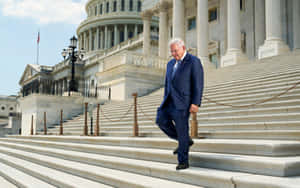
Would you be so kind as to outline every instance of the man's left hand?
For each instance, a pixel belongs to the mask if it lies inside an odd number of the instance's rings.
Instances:
[[[197,113],[199,108],[197,105],[193,104],[191,104],[190,109],[189,108],[190,113]]]

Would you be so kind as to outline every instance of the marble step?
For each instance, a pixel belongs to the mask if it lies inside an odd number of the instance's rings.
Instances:
[[[202,117],[198,118],[198,122],[205,123],[211,122],[209,123],[216,122],[246,122],[267,121],[274,121],[293,120],[300,120],[300,113],[298,112],[286,112],[288,113],[283,113],[265,114],[261,114],[241,115],[237,116],[229,115],[231,116],[212,117]]]
[[[215,139],[221,138],[232,139],[230,138],[237,139],[266,139],[271,140],[269,139],[292,140],[299,140],[300,136],[300,134],[299,129],[293,130],[284,130],[286,129],[278,130],[265,130],[261,129],[263,130],[216,130],[206,131],[204,130],[198,131],[198,137],[201,138],[217,138]],[[133,130],[128,130],[126,131],[100,131],[100,136],[125,137],[132,137],[133,135]],[[161,130],[145,131],[143,130],[138,133],[139,137],[166,137],[166,136]],[[63,135],[83,135],[83,131],[64,131]],[[48,135],[59,135],[59,131],[52,131],[54,132],[49,132]],[[36,134],[39,135],[43,135],[42,131],[41,133]],[[89,135],[91,135],[89,129],[88,134]]]
[[[277,130],[300,130],[300,121],[286,120],[282,120],[284,121],[265,121],[245,122],[231,122],[227,123],[223,122],[215,123],[198,123],[198,130],[201,134],[201,131],[215,131],[220,130],[218,131],[227,130]]]
[[[234,139],[255,139],[276,140],[300,140],[300,131],[299,129],[297,130],[244,130],[240,131],[240,130],[235,131],[231,130],[223,131],[216,130],[218,131],[202,131],[198,132],[198,135],[206,138],[213,139],[227,139],[225,138]]]
[[[71,136],[16,136],[12,135],[7,138],[0,138],[0,141],[6,142],[21,143],[45,147],[64,148],[69,148],[78,151],[83,151],[85,149],[93,151],[94,145],[96,149],[98,145],[103,146],[124,146],[132,148],[150,148],[168,150],[178,147],[176,142],[168,138],[152,138],[130,137],[105,137]],[[300,154],[300,141],[268,140],[262,140],[264,139],[256,140],[234,139],[194,139],[194,145],[190,149],[191,151],[196,152],[224,153],[233,154],[255,155],[266,156],[295,156]]]
[[[233,154],[194,152],[190,152],[190,165],[195,167],[210,168],[225,170],[258,174],[265,175],[286,177],[284,176],[300,176],[300,156],[277,157],[255,156]],[[99,165],[103,163],[114,163],[106,168],[117,168],[117,166],[124,166],[128,165],[126,159],[122,159],[123,157],[131,159],[143,160],[175,164],[177,163],[177,156],[172,155],[172,151],[168,151],[157,149],[149,149],[139,148],[135,149],[131,148],[110,146],[106,146],[107,151],[110,151],[109,155],[115,156],[119,157],[113,161],[112,157],[109,156],[103,156],[95,154],[88,154],[85,152],[92,153],[94,152],[88,150],[81,152],[66,151],[66,149],[56,149],[34,146],[30,146],[22,144],[8,143],[0,142],[0,151],[5,152],[3,148],[7,147],[10,152],[17,150],[28,151],[45,155],[75,160],[78,162],[93,161],[88,164]],[[125,164],[120,164],[116,162],[125,161]],[[25,158],[26,153],[19,157]],[[106,152],[102,152],[103,155],[108,155]],[[117,170],[126,170],[126,167],[122,169]],[[131,171],[134,172],[139,169],[136,169]],[[139,163],[139,161],[135,161],[134,163]],[[102,161],[106,158],[107,161]],[[103,159],[97,161],[99,158]],[[112,153],[113,149],[115,153]]]
[[[109,126],[101,126],[100,128],[100,132],[103,131],[127,131],[133,129],[133,125],[117,126],[111,126],[107,125]],[[139,125],[139,130],[142,131],[154,131],[159,130],[159,127],[156,125]],[[64,127],[64,130],[67,131],[83,131],[84,127],[82,126],[74,126],[72,127]],[[59,131],[59,127],[51,129],[48,129],[49,132],[58,131]],[[95,129],[95,123],[93,126],[93,132]],[[89,131],[91,126],[89,124],[88,129]]]
[[[291,101],[292,104],[286,105],[280,105],[280,103],[279,102],[277,106],[270,107],[242,108],[224,108],[218,109],[206,111],[205,110],[204,108],[200,108],[200,112],[197,113],[198,120],[199,119],[213,117],[215,118],[220,117],[228,116],[232,117],[237,116],[254,115],[267,114],[267,115],[275,113],[278,114],[299,113],[300,111],[300,105],[296,104],[292,106],[290,106],[294,103],[297,103],[298,100],[295,101]],[[103,125],[109,125],[109,126],[125,124],[132,124],[133,120],[132,116],[124,118],[120,121],[119,120],[121,119],[115,116],[108,117],[111,119],[104,119],[103,116],[100,116],[100,124]],[[156,114],[156,110],[151,110],[153,111],[142,111],[145,113],[139,113],[138,116],[138,121],[142,123],[154,123],[155,121]],[[63,124],[67,126],[72,126],[76,125],[83,126],[84,124],[84,120],[80,119],[79,119],[75,121],[69,121]],[[93,119],[93,123],[95,126],[96,122],[96,117],[94,117]],[[88,124],[90,124],[90,117],[88,120]]]
[[[72,187],[105,187],[105,185],[97,182],[100,181],[110,186],[117,187],[126,187],[130,188],[145,187],[163,187],[194,188],[199,186],[194,186],[190,184],[186,184],[143,175],[107,168],[102,167],[86,163],[77,162],[73,161],[45,155],[21,150],[7,147],[0,146],[0,151],[7,154],[0,154],[1,158],[0,160],[4,162],[4,160],[17,165],[22,165],[20,164],[15,164],[22,161],[24,166],[20,168],[32,167],[30,169],[26,169],[27,172],[34,170],[34,167],[38,167],[42,170],[46,169],[52,171],[49,167],[57,169],[55,171],[59,172],[64,171],[64,173],[75,174],[78,179],[80,175],[81,181],[76,181],[74,174],[72,178],[67,178],[65,175],[60,178],[65,180],[65,182],[69,180],[73,183]],[[39,174],[45,173],[45,171],[39,171]],[[62,187],[68,187],[67,185]],[[89,184],[86,182],[90,182]]]
[[[300,128],[300,121],[294,120],[293,120],[271,121],[273,120],[269,121],[252,121],[246,122],[248,121],[242,122],[224,122],[208,123],[198,122],[198,130],[200,131],[229,130],[299,130]],[[122,123],[115,125],[110,124],[106,125],[102,123],[100,124],[100,132],[102,131],[101,130],[118,129],[123,129],[128,128],[126,129],[131,130],[133,126],[131,122],[131,124],[126,123]],[[138,121],[139,129],[144,130],[155,130],[158,126],[151,121],[143,122]],[[74,124],[65,125],[63,130],[83,130],[83,124],[78,124],[74,123]],[[48,128],[48,131],[57,130],[55,131],[59,130],[59,127],[55,127],[53,128]],[[92,127],[95,128],[95,122]],[[89,130],[90,129],[90,125],[88,125]]]
[[[129,130],[125,131],[102,131],[100,132],[100,136],[107,136],[124,137],[132,137],[133,135],[133,131],[128,131]],[[138,135],[140,136],[138,137],[166,137],[166,135],[164,134],[159,130],[155,131],[139,131]],[[73,130],[75,131],[65,131],[64,130],[63,135],[84,135],[83,132],[84,131]],[[59,135],[59,131],[58,130],[54,130],[53,132],[50,131],[49,130],[47,135]],[[36,135],[44,135],[42,134],[44,133],[40,132]],[[88,130],[88,135],[92,135],[90,133],[90,130]]]
[[[5,164],[24,172],[25,173],[34,177],[42,180],[52,184],[55,186],[60,187],[92,187],[96,188],[101,187],[108,187],[110,186],[105,186],[104,184],[82,178],[82,177],[77,176],[67,173],[52,169],[54,167],[48,167],[38,164],[37,165],[35,161],[33,162],[32,162],[25,160],[24,161],[25,157],[19,158],[21,157],[16,157],[16,155],[12,155],[12,149],[4,147],[0,147],[0,161]],[[26,152],[29,157],[33,153],[27,152]],[[43,187],[42,184],[41,187]],[[18,151],[21,152],[23,151]]]
[[[232,104],[236,106],[240,106],[252,104],[265,100],[270,99],[270,97],[269,97],[264,94],[260,94],[260,96],[246,97],[241,96],[241,97],[234,97],[229,100],[225,99],[227,98],[222,98],[217,100],[211,99],[220,103],[228,104]],[[298,100],[299,102],[300,93],[299,95],[300,89],[299,92],[286,94],[279,97],[270,101],[265,102],[252,107],[247,107],[249,108],[253,108],[260,107],[269,106],[273,104],[279,104],[280,102],[280,106],[290,105],[290,101],[294,101]],[[108,110],[110,109],[105,110],[103,109],[104,114],[109,117],[113,115],[118,117],[122,117],[125,115],[129,108],[122,108],[124,109],[112,110]],[[203,102],[200,109],[202,111],[204,111],[208,109],[221,108],[228,108],[227,106],[217,105],[216,104],[211,102],[207,102],[205,98],[203,98]],[[156,111],[157,107],[159,107],[161,100],[158,104],[148,103],[144,105],[143,106],[139,105],[138,112],[141,113],[141,110],[146,113],[149,111]],[[83,114],[81,117],[76,120],[82,121],[84,120]],[[93,116],[96,117],[96,111],[94,111]],[[271,95],[274,96],[280,93],[280,92],[275,93],[277,94]],[[245,109],[243,108],[233,108],[236,109]],[[103,112],[100,112],[100,118],[102,113]],[[132,115],[132,112],[130,112],[129,115]],[[240,98],[242,97],[245,99]],[[233,107],[228,107],[231,108]]]
[[[198,122],[198,130],[201,134],[201,131],[234,130],[290,130],[300,130],[300,120],[296,121],[286,120],[281,121],[267,121],[245,122],[232,122],[226,123],[222,122],[216,123],[204,123]],[[133,125],[127,124],[112,125],[108,124],[109,125],[100,124],[100,132],[105,131],[128,131],[133,129]],[[152,122],[139,122],[139,131],[152,131],[159,130],[158,126]],[[69,125],[64,127],[64,131],[83,131],[83,125],[82,124],[78,125]],[[59,131],[59,127],[48,129],[48,132]],[[95,128],[95,124],[93,124],[93,131]],[[90,124],[88,128],[90,131]]]
[[[215,86],[209,86],[205,87],[205,94],[218,94],[223,91],[227,93],[230,87],[235,92],[239,90],[244,90],[247,88],[265,88],[270,86],[283,85],[292,85],[297,82],[297,78],[300,77],[300,72],[292,72],[292,73],[280,75],[276,75],[269,77],[258,78],[253,78],[249,80],[240,82],[236,82],[227,84],[222,84]]]
[[[200,110],[197,114],[198,119],[205,117],[219,117],[237,115],[235,116],[242,115],[264,114],[283,113],[300,113],[300,105],[294,105],[292,106],[280,106],[272,107],[240,108],[231,108],[216,110],[218,109],[208,111],[208,112],[204,109],[200,108]],[[127,117],[122,119],[122,121],[117,121],[121,119],[115,117],[111,117],[110,120],[104,119],[103,116],[100,116],[100,124],[103,125],[108,125],[110,126],[124,124],[132,124],[133,120],[133,118],[131,117]],[[156,114],[156,110],[152,110],[150,111],[142,111],[145,113],[138,113],[138,121],[142,123],[152,122],[153,123],[155,122]],[[84,120],[79,120],[75,121],[70,121],[64,124],[64,125],[69,126],[75,126],[73,125],[77,124],[80,126],[84,125]],[[96,122],[96,117],[94,117],[93,119],[93,123],[95,126]],[[90,119],[88,119],[88,124],[90,124]]]
[[[6,188],[16,188],[20,187],[23,188],[28,187],[33,188],[37,188],[41,187],[46,188],[54,188],[56,187],[43,181],[27,174],[21,171],[7,165],[1,162],[0,163],[0,175],[3,177],[0,177],[0,183],[1,187]]]
[[[18,187],[10,182],[4,178],[0,176],[0,185],[6,188],[18,188]]]

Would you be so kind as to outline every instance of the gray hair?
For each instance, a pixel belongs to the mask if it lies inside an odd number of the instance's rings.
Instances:
[[[171,47],[171,45],[176,44],[180,47],[181,47],[185,46],[184,41],[180,38],[174,38],[170,40],[169,43],[169,47]]]

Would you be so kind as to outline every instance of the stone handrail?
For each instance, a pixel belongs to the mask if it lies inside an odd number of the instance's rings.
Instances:
[[[129,64],[138,66],[147,67],[151,68],[164,70],[166,69],[166,65],[168,60],[166,59],[161,58],[156,56],[146,56],[142,54],[134,53],[127,53],[126,56],[126,64]]]
[[[56,71],[65,67],[69,66],[70,62],[69,60],[63,60],[63,61],[57,64],[53,67],[53,71]],[[76,66],[78,64],[83,64],[83,62],[81,61],[77,61],[75,62]]]
[[[140,67],[145,67],[153,69],[158,69],[164,71],[165,71],[168,60],[155,56],[145,56],[142,54],[134,52],[126,51],[121,52],[123,53],[114,56],[106,57],[112,59],[107,61],[106,60],[105,58],[103,62],[102,60],[103,66],[103,71],[105,71],[121,65],[132,65]]]
[[[64,67],[69,65],[69,61],[67,60],[65,60],[57,64],[53,67],[53,71],[59,70],[60,69]]]

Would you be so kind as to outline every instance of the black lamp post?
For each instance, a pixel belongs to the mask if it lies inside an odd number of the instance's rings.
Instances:
[[[70,44],[68,49],[63,49],[62,54],[63,58],[65,59],[68,53],[71,64],[71,79],[69,83],[69,97],[71,92],[77,92],[78,90],[78,84],[76,80],[75,79],[75,63],[78,57],[79,59],[83,57],[84,50],[77,51],[75,50],[77,46],[77,39],[74,35],[70,40]]]

